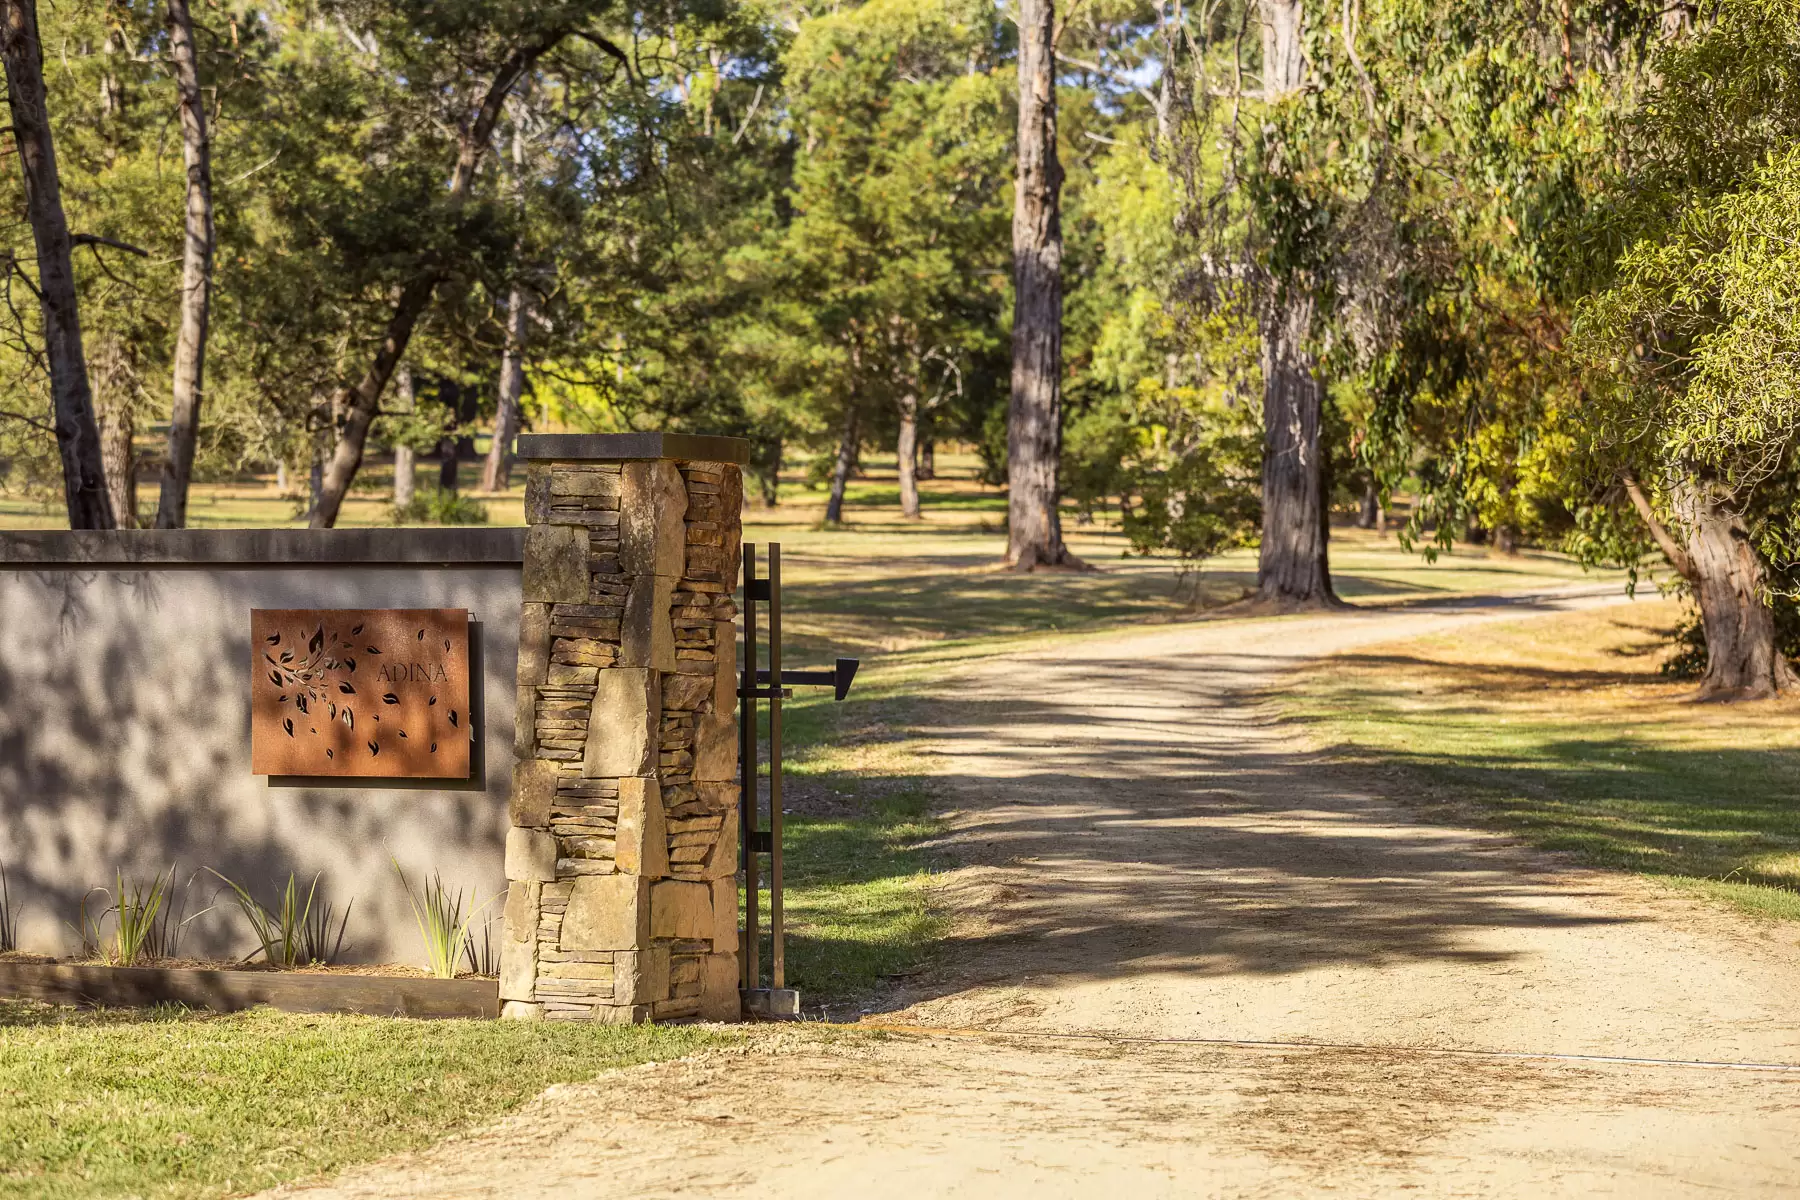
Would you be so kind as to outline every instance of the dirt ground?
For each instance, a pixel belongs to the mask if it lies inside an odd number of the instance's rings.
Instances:
[[[1170,626],[1015,655],[946,684],[929,711],[929,763],[956,807],[943,848],[964,866],[945,879],[959,923],[944,964],[874,1005],[854,1031],[764,1030],[742,1047],[555,1088],[499,1125],[296,1192],[308,1197],[789,1196],[1084,1196],[1103,1186],[1120,1196],[1585,1196],[1800,1195],[1800,1066],[1800,1006],[1800,936],[1632,878],[1576,869],[1492,834],[1423,823],[1326,763],[1263,699],[1288,670],[1341,650],[1478,622],[1618,600],[1589,590],[1381,611]]]

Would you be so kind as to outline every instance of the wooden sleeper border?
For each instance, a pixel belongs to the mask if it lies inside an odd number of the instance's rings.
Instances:
[[[0,996],[66,1005],[110,1007],[143,1007],[167,1002],[228,1013],[266,1004],[285,1012],[376,1015],[415,1018],[496,1019],[500,1008],[495,980],[179,968],[86,966],[45,963],[0,963]]]

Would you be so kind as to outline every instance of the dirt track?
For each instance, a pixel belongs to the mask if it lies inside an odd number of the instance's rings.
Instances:
[[[1493,835],[1419,823],[1404,810],[1348,786],[1254,696],[1304,660],[1458,624],[1597,602],[1565,596],[1496,604],[1169,627],[1012,657],[957,682],[931,709],[931,760],[957,806],[945,848],[966,864],[947,885],[963,919],[946,967],[869,1019],[922,1031],[844,1038],[774,1031],[742,1050],[638,1069],[552,1091],[495,1128],[350,1173],[307,1197],[772,1195],[824,1197],[1075,1195],[1105,1187],[1122,1196],[1457,1195],[1790,1195],[1800,1191],[1800,1071],[1584,1060],[1578,1055],[1738,1064],[1800,1063],[1800,949],[1791,930],[1758,924],[1630,878],[1570,869]]]

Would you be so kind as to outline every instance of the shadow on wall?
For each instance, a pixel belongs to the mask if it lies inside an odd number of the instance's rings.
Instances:
[[[200,868],[213,868],[270,903],[293,872],[304,890],[317,872],[321,897],[340,908],[352,903],[344,957],[351,961],[423,961],[420,937],[390,855],[404,867],[415,888],[437,871],[447,884],[494,896],[502,887],[520,583],[517,568],[335,567],[270,569],[197,567],[135,571],[0,570],[0,861],[6,868],[23,950],[67,955],[80,949],[77,921],[83,895],[124,875],[128,883],[177,867],[177,889],[189,891],[188,913],[219,905],[189,925],[179,950],[195,957],[242,956],[255,942],[224,885]],[[258,607],[379,608],[467,607],[481,658],[473,689],[482,696],[473,782],[444,786],[356,780],[277,787],[249,771],[249,610]]]

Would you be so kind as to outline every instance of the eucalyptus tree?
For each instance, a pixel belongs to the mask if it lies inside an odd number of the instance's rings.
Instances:
[[[1018,571],[1079,565],[1063,543],[1058,480],[1062,445],[1063,308],[1061,196],[1063,173],[1058,154],[1055,44],[1057,32],[1055,0],[1021,0],[1018,24],[1016,182],[1013,217],[1013,360],[1007,436],[1008,536],[1006,562]]]
[[[65,211],[43,66],[43,47],[35,0],[5,0],[0,5],[0,64],[4,67],[12,134],[20,165],[26,216],[35,242],[37,278],[33,286],[41,319],[42,354],[52,400],[52,427],[59,452],[65,504],[71,528],[110,529],[117,523],[107,488],[86,363],[73,261],[74,242]],[[8,262],[8,285],[17,267],[14,258]]]
[[[1776,643],[1771,566],[1785,575],[1800,555],[1800,306],[1800,9],[1791,0],[1726,0],[1692,36],[1676,37],[1654,54],[1643,103],[1623,119],[1615,168],[1597,198],[1593,248],[1609,267],[1602,287],[1579,303],[1570,347],[1588,372],[1581,411],[1581,449],[1590,473],[1612,479],[1699,604],[1708,655],[1701,694],[1725,698],[1765,696],[1800,686]]]
[[[174,352],[171,413],[156,519],[157,528],[184,527],[204,391],[205,358],[211,312],[211,288],[216,234],[213,209],[212,154],[193,23],[188,0],[167,0],[168,42],[182,139],[185,174],[183,245],[179,328]]]

